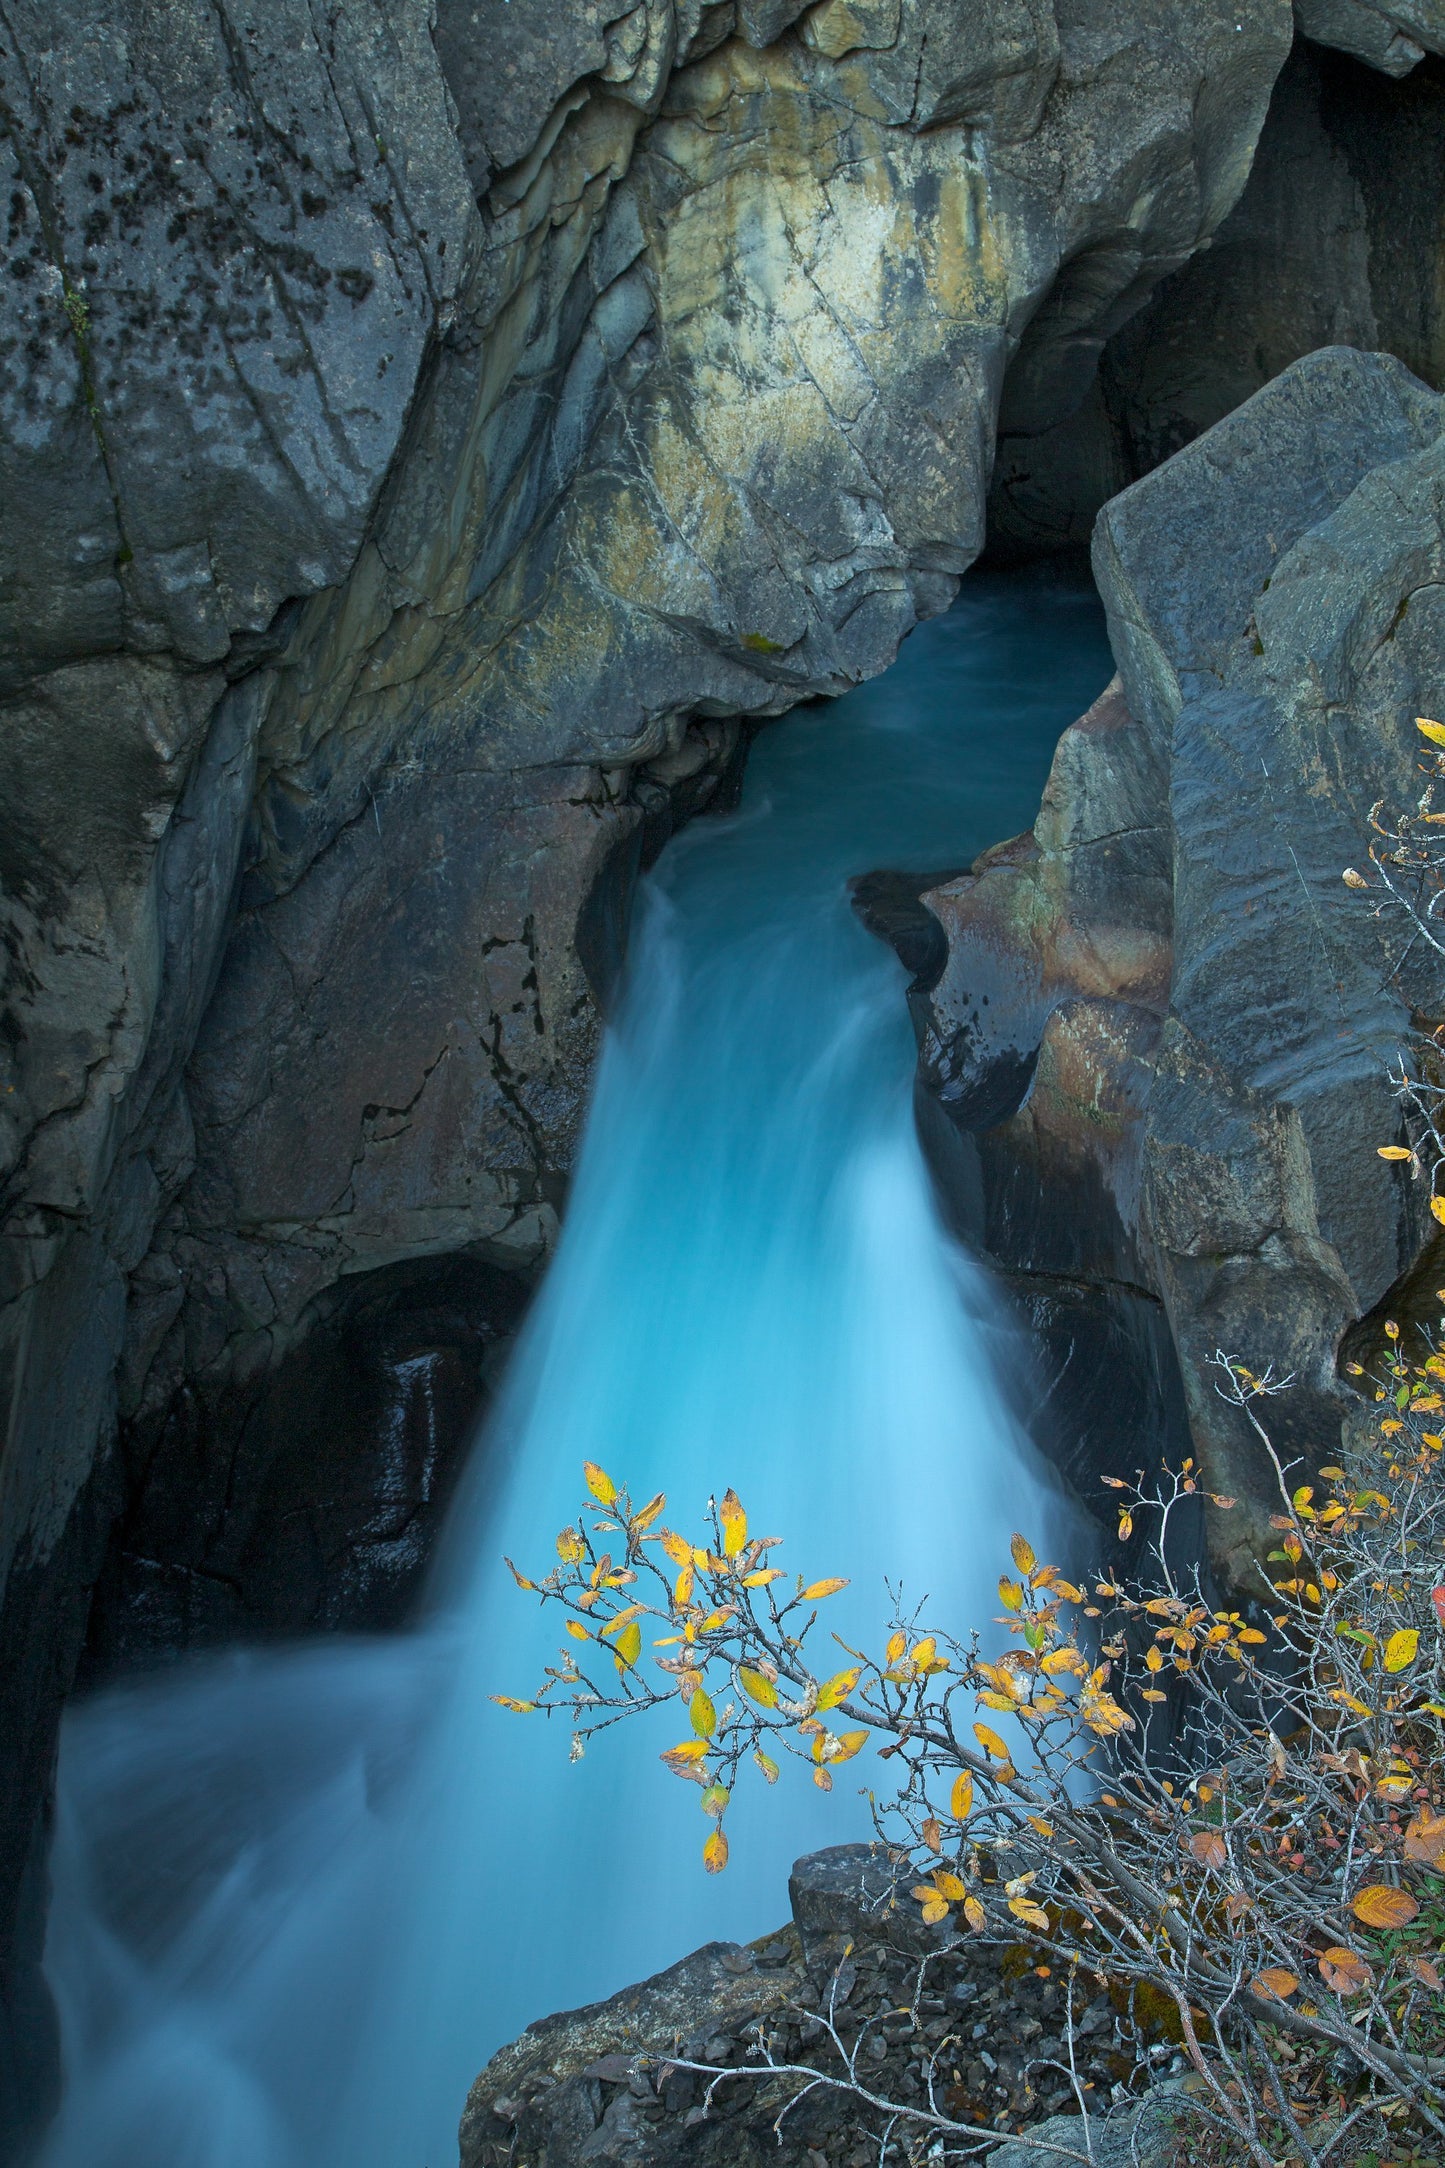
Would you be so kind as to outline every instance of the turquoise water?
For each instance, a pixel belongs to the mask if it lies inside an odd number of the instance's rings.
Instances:
[[[715,1936],[752,1937],[785,1916],[787,1867],[799,1852],[866,1833],[868,1816],[845,1776],[830,1798],[790,1781],[734,1803],[728,1873],[704,1876],[697,1796],[655,1761],[664,1736],[608,1736],[571,1766],[566,1728],[502,1714],[488,1696],[533,1688],[556,1637],[505,1573],[501,1553],[544,1567],[592,1458],[641,1497],[663,1488],[684,1527],[729,1483],[799,1569],[852,1577],[834,1624],[874,1638],[886,1615],[885,1573],[957,1627],[985,1618],[1011,1530],[1057,1526],[1062,1508],[1000,1390],[989,1282],[942,1234],[914,1136],[904,971],[852,913],[846,879],[869,869],[957,866],[1032,820],[1057,733],[1097,694],[1112,668],[1093,593],[1037,575],[968,581],[953,612],[914,633],[886,678],[771,727],[756,743],[739,812],[695,824],[670,845],[640,897],[619,1014],[607,1037],[563,1238],[451,1522],[426,1623],[411,1635],[212,1660],[78,1707],[64,1739],[49,1970],[62,2012],[68,2095],[47,2168],[451,2168],[465,2086],[492,2048],[540,2013],[606,1993]]]

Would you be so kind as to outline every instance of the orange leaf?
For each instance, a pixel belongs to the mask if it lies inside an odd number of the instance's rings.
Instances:
[[[1199,1829],[1189,1838],[1189,1849],[1194,1858],[1208,1869],[1217,1871],[1225,1867],[1228,1857],[1226,1845],[1222,1837],[1213,1830]]]
[[[1356,1993],[1369,1984],[1373,1977],[1372,1970],[1362,1957],[1345,1948],[1336,1946],[1325,1951],[1319,1958],[1319,1969],[1326,1985],[1339,1995],[1346,1996]]]
[[[1358,1891],[1351,1902],[1351,1909],[1356,1917],[1368,1926],[1383,1930],[1397,1929],[1407,1925],[1417,1916],[1420,1908],[1418,1902],[1410,1892],[1384,1884],[1373,1884]]]
[[[984,1906],[977,1897],[969,1896],[964,1900],[963,1909],[965,1918],[970,1928],[976,1931],[980,1930],[986,1925],[987,1917]]]
[[[1284,1968],[1272,1967],[1264,1970],[1256,1977],[1252,1984],[1255,1991],[1269,1998],[1283,2000],[1294,1994],[1300,1985],[1298,1977]]]
[[[1445,1859],[1445,1814],[1437,1814],[1427,1805],[1421,1805],[1405,1831],[1404,1858],[1438,1868]]]
[[[1438,1969],[1432,1961],[1418,1956],[1407,1959],[1408,1968],[1417,1979],[1434,1992],[1440,1993],[1445,1986]]]

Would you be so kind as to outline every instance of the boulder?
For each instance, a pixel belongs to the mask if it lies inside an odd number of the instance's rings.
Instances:
[[[1402,920],[1363,904],[1340,877],[1366,850],[1374,802],[1405,803],[1417,786],[1415,714],[1428,712],[1445,670],[1445,621],[1433,600],[1445,543],[1445,462],[1440,400],[1392,358],[1327,348],[1295,364],[1239,410],[1104,508],[1093,551],[1121,681],[1062,741],[1036,831],[927,898],[948,935],[948,960],[929,996],[921,1053],[923,1086],[975,1155],[971,1199],[987,1245],[1017,1275],[1078,1283],[1115,1304],[1122,1288],[1163,1309],[1196,1447],[1210,1482],[1242,1505],[1210,1520],[1215,1559],[1227,1580],[1248,1587],[1278,1483],[1248,1427],[1214,1390],[1217,1352],[1293,1380],[1271,1426],[1284,1459],[1329,1460],[1352,1400],[1336,1374],[1340,1344],[1438,1238],[1423,1185],[1376,1156],[1401,1128],[1389,1075],[1417,1011],[1439,1015],[1445,986]]]

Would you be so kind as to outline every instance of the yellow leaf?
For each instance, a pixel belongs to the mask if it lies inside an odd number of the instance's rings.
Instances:
[[[746,1666],[740,1666],[737,1675],[743,1690],[756,1702],[767,1709],[777,1707],[778,1692],[775,1684],[758,1671]]]
[[[586,1483],[590,1493],[604,1506],[609,1507],[615,1503],[617,1491],[610,1478],[600,1466],[590,1461],[585,1461],[583,1465]]]
[[[964,1900],[963,1909],[965,1918],[970,1928],[977,1932],[986,1926],[987,1918],[984,1906],[977,1897],[969,1896]]]
[[[998,1584],[1000,1600],[1008,1611],[1017,1612],[1022,1608],[1023,1592],[1020,1584],[1006,1577],[1001,1577]]]
[[[1385,1646],[1383,1661],[1385,1672],[1398,1672],[1406,1668],[1415,1660],[1418,1650],[1420,1636],[1416,1629],[1407,1628],[1398,1630],[1390,1636]]]
[[[745,1588],[752,1589],[766,1587],[775,1579],[782,1577],[782,1570],[769,1568],[756,1571],[743,1576],[742,1584]]]
[[[1011,1714],[1016,1712],[1018,1704],[1012,1696],[986,1690],[977,1696],[978,1701],[984,1706],[999,1712]]]
[[[523,1575],[508,1557],[505,1561],[509,1568],[517,1585],[523,1590],[535,1591],[537,1585],[534,1581]]]
[[[770,1785],[777,1782],[780,1772],[778,1764],[760,1748],[754,1751],[755,1762]]]
[[[1040,1932],[1049,1932],[1050,1922],[1047,1913],[1038,1905],[1026,1897],[1019,1897],[1008,1900],[1009,1910],[1017,1917]]]
[[[587,1627],[579,1621],[569,1620],[566,1625],[567,1632],[575,1639],[585,1641],[591,1638]]]
[[[965,1821],[970,1814],[973,1801],[974,1780],[971,1773],[965,1769],[955,1778],[950,1797],[950,1812],[953,1818],[960,1822]]]
[[[578,1564],[586,1557],[586,1546],[579,1532],[574,1527],[568,1527],[559,1533],[556,1539],[556,1549],[559,1557],[565,1564]]]
[[[695,1583],[695,1569],[689,1561],[677,1576],[674,1587],[673,1598],[675,1608],[683,1609],[691,1602]]]
[[[681,1568],[689,1567],[693,1562],[693,1547],[681,1536],[670,1530],[662,1530],[659,1537],[663,1550],[672,1564]]]
[[[839,1591],[848,1585],[847,1579],[834,1577],[820,1580],[809,1584],[801,1590],[799,1600],[806,1602],[819,1601]]]
[[[906,1651],[907,1645],[906,1635],[901,1632],[895,1632],[890,1638],[885,1651],[885,1661],[890,1665],[896,1664]]]
[[[866,1730],[859,1729],[844,1733],[835,1740],[833,1752],[829,1754],[828,1760],[842,1760],[854,1757],[866,1743],[868,1736]]]
[[[1045,1675],[1052,1678],[1067,1672],[1082,1677],[1087,1675],[1087,1666],[1077,1651],[1069,1645],[1053,1651],[1043,1659],[1040,1668]]]
[[[1430,1210],[1439,1222],[1445,1223],[1445,1196],[1432,1196],[1430,1203]]]
[[[724,1556],[730,1560],[739,1556],[745,1546],[747,1538],[747,1516],[735,1491],[730,1488],[725,1494],[719,1508],[719,1517],[723,1532]]]
[[[952,1902],[962,1902],[967,1894],[965,1885],[958,1876],[947,1870],[941,1868],[934,1871],[932,1880],[939,1893]]]
[[[949,1910],[948,1902],[932,1884],[920,1884],[910,1892],[921,1905],[923,1924],[934,1925],[946,1918]]]
[[[1397,1146],[1384,1146],[1377,1148],[1377,1156],[1388,1161],[1408,1161],[1414,1156],[1408,1148]]]
[[[1052,1839],[1054,1832],[1053,1826],[1046,1821],[1039,1817],[1030,1815],[1028,1819],[1031,1825],[1039,1835],[1046,1839]]]
[[[1416,721],[1416,729],[1432,743],[1441,746],[1445,746],[1445,726],[1430,718],[1418,717]]]
[[[514,1713],[532,1713],[536,1707],[535,1702],[521,1700],[505,1695],[493,1695],[489,1697],[497,1704]]]
[[[815,1786],[824,1791],[831,1791],[833,1783],[831,1773],[827,1768],[820,1765],[814,1768],[812,1773]]]
[[[1419,1903],[1409,1891],[1382,1884],[1373,1884],[1358,1891],[1351,1902],[1351,1910],[1362,1923],[1380,1930],[1391,1930],[1406,1926],[1418,1915]]]
[[[1010,1750],[998,1733],[982,1723],[974,1723],[973,1730],[980,1743],[991,1758],[1006,1762],[1011,1759]]]
[[[1163,1691],[1151,1688],[1141,1689],[1141,1698],[1152,1703],[1165,1704],[1168,1700],[1168,1695]]]
[[[634,1533],[646,1529],[657,1517],[665,1505],[665,1494],[658,1492],[632,1519],[629,1525]]]
[[[692,1737],[665,1751],[659,1758],[670,1764],[689,1765],[702,1759],[708,1751],[708,1744],[705,1738]]]
[[[641,1627],[635,1618],[617,1635],[614,1648],[615,1657],[619,1670],[632,1666],[636,1663],[641,1649]]]
[[[1133,1518],[1132,1513],[1125,1511],[1120,1514],[1118,1528],[1118,1536],[1120,1541],[1126,1541],[1131,1537],[1133,1530]]]
[[[816,1705],[818,1709],[824,1710],[837,1706],[856,1686],[862,1674],[862,1667],[860,1666],[836,1674],[825,1682],[819,1689]]]
[[[695,1732],[704,1740],[710,1739],[715,1731],[717,1723],[716,1711],[712,1700],[703,1689],[699,1688],[693,1693],[689,1705],[689,1717]]]
[[[1025,1576],[1032,1574],[1037,1562],[1036,1553],[1022,1535],[1017,1533],[1011,1539],[1010,1550],[1013,1563],[1018,1571]]]
[[[1282,1967],[1270,1967],[1261,1972],[1252,1983],[1254,1990],[1270,1999],[1284,2000],[1296,1992],[1300,1984],[1298,1977]]]
[[[703,1857],[706,1870],[710,1874],[720,1873],[726,1867],[728,1860],[728,1842],[721,1829],[715,1829],[708,1837],[703,1848]]]

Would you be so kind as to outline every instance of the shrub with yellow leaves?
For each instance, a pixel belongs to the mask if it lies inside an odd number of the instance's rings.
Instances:
[[[791,1759],[824,1791],[871,1747],[892,1776],[866,1793],[900,1875],[897,1890],[943,1955],[971,1936],[1021,1946],[1081,1994],[1105,1985],[1183,2043],[1197,2114],[1260,2168],[1287,2157],[1314,2168],[1400,2150],[1410,2129],[1445,2143],[1445,1507],[1439,1353],[1408,1361],[1390,1328],[1370,1441],[1353,1460],[1293,1489],[1261,1419],[1265,1402],[1288,1385],[1217,1357],[1219,1390],[1245,1413],[1280,1480],[1275,1549],[1259,1573],[1259,1601],[1225,1609],[1171,1565],[1170,1518],[1201,1490],[1192,1462],[1151,1482],[1118,1483],[1120,1535],[1150,1524],[1149,1579],[1128,1584],[1106,1573],[1078,1586],[1016,1535],[998,1593],[1009,1644],[993,1654],[901,1615],[875,1654],[838,1639],[820,1656],[818,1627],[843,1580],[786,1575],[731,1490],[713,1505],[701,1542],[661,1524],[662,1496],[637,1509],[600,1468],[585,1470],[593,1507],[557,1538],[557,1565],[520,1585],[567,1614],[560,1658],[530,1701],[497,1696],[508,1709],[567,1714],[575,1742],[644,1709],[676,1709],[682,1734],[662,1762],[701,1793],[709,1873],[728,1861],[723,1825],[735,1787],[751,1765],[772,1785]],[[684,2063],[723,2083],[756,2076],[841,2087],[892,2118],[902,2157],[971,2157],[993,2139],[952,2118],[937,2073],[951,2046],[943,2041],[917,2098],[879,2102],[823,1995],[816,2061],[777,2062],[764,2032],[748,2070]]]

